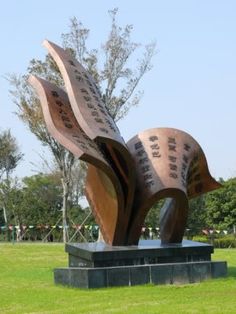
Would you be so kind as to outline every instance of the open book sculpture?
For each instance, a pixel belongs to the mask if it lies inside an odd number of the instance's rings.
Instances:
[[[210,175],[204,153],[198,143],[189,135],[183,131],[171,128],[156,128],[143,131],[125,143],[115,123],[109,114],[102,100],[101,95],[93,79],[80,63],[65,50],[51,42],[45,40],[44,45],[56,63],[64,80],[66,92],[53,84],[35,76],[31,76],[29,80],[38,93],[47,127],[52,136],[62,145],[80,159],[88,163],[85,191],[87,198],[105,241],[111,245],[137,245],[146,216],[151,207],[162,198],[166,199],[160,215],[160,234],[162,243],[181,243],[185,230],[189,206],[188,199],[215,189],[221,186]]]

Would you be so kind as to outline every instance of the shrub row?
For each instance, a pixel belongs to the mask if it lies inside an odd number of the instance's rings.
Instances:
[[[212,237],[196,236],[195,236],[191,239],[194,241],[206,243],[213,244],[215,248],[236,248],[236,240],[235,236],[231,235],[227,235],[229,236],[218,237],[216,238]]]

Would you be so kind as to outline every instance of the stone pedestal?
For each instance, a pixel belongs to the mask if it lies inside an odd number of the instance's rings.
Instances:
[[[138,246],[111,246],[102,242],[90,243],[66,244],[65,248],[69,258],[69,267],[54,269],[54,275],[55,283],[82,288],[94,288],[118,286],[125,286],[138,285],[150,283],[157,284],[182,284],[199,282],[211,278],[215,278],[222,277],[227,275],[227,263],[223,261],[215,262],[211,261],[211,255],[213,252],[213,246],[211,245],[185,240],[180,245],[161,245],[160,240],[141,240]]]

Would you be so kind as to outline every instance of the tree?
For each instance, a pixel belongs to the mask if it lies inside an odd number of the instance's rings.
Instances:
[[[8,196],[12,187],[12,183],[10,179],[10,175],[15,168],[16,168],[18,164],[22,159],[24,155],[20,152],[15,138],[11,134],[10,130],[5,130],[0,135],[0,177],[1,181],[0,188],[0,201],[3,212],[4,219],[5,225],[8,221],[8,215],[7,210]]]
[[[227,230],[234,229],[236,225],[236,178],[232,178],[224,182],[221,178],[221,184],[223,184],[223,188],[214,191],[206,195],[206,206],[207,210],[206,221],[208,225],[213,228],[217,228],[222,230],[226,229]]]
[[[20,161],[23,157],[23,154],[19,152],[19,148],[17,144],[16,140],[11,134],[10,130],[5,130],[7,131],[3,131],[0,135],[0,179],[3,179],[5,176],[5,179],[9,179],[9,177],[10,173],[14,170]]]
[[[43,174],[41,173],[33,176],[23,178],[21,182],[17,181],[13,184],[8,192],[8,198],[5,200],[8,211],[8,225],[18,226],[18,230],[21,231],[18,235],[22,235],[23,230],[23,226],[43,226],[41,227],[50,226],[61,225],[60,218],[61,218],[62,198],[62,188],[60,178],[57,173],[49,174]],[[87,217],[90,211],[89,209],[82,209],[81,206],[76,203],[77,197],[70,197],[69,201],[70,211],[70,219],[73,224],[78,225]],[[90,217],[86,219],[86,223],[94,224],[94,220]],[[0,184],[2,190],[7,186]],[[2,201],[2,197],[5,194],[0,194],[0,201]],[[72,231],[70,235],[72,235]]]
[[[102,68],[99,68],[98,55],[98,49],[89,50],[87,46],[87,41],[89,34],[89,30],[82,25],[75,17],[71,19],[70,29],[68,33],[62,34],[63,45],[78,59],[94,78],[100,89],[105,104],[114,120],[117,121],[126,115],[131,106],[135,105],[140,101],[141,92],[135,93],[139,82],[145,73],[151,69],[151,60],[155,52],[155,43],[147,45],[141,59],[137,61],[136,66],[132,67],[128,65],[134,53],[140,45],[131,41],[132,25],[127,25],[123,27],[118,26],[116,19],[117,9],[109,11],[111,18],[111,30],[106,41],[102,46],[101,51],[104,57]],[[32,59],[28,68],[28,73],[22,76],[12,75],[8,78],[14,88],[11,92],[18,109],[16,114],[29,128],[44,145],[48,146],[56,161],[61,175],[61,180],[63,188],[63,207],[64,243],[69,239],[66,233],[68,197],[69,197],[72,179],[72,169],[76,159],[50,136],[45,126],[40,105],[29,85],[27,81],[28,74],[34,74],[42,77],[58,85],[63,87],[64,83],[55,63],[48,54],[44,61]]]
[[[131,34],[133,29],[133,25],[127,25],[123,28],[117,25],[116,17],[118,10],[117,8],[109,11],[111,19],[111,29],[106,42],[102,44],[101,51],[97,49],[89,50],[86,45],[86,41],[89,35],[89,30],[83,27],[82,23],[78,21],[75,17],[71,19],[70,29],[69,33],[62,34],[63,44],[66,49],[68,46],[80,62],[90,73],[94,78],[101,90],[103,100],[112,118],[117,121],[125,116],[131,107],[139,103],[142,92],[136,92],[137,86],[144,74],[148,72],[151,68],[151,61],[156,51],[156,43],[154,42],[147,44],[141,59],[139,59],[133,68],[128,65],[132,58],[132,63],[134,63],[133,58],[137,49],[141,47],[141,45],[131,40]],[[103,67],[99,69],[98,55],[104,55],[104,60]]]
[[[20,239],[24,230],[23,225],[27,226],[34,225],[32,226],[45,225],[55,225],[61,215],[60,209],[62,205],[61,188],[60,179],[59,179],[53,175],[47,175],[39,174],[29,177],[23,178],[21,183],[17,182],[11,188],[8,194],[7,202],[8,214],[8,224],[18,226],[17,233]]]
[[[83,197],[84,193],[84,185],[86,170],[86,164],[77,160],[76,160],[73,165],[71,173],[70,192],[69,198],[71,202],[74,206],[78,206],[81,198]]]
[[[21,202],[18,203],[18,210],[15,210],[14,216],[16,217],[18,224],[24,223],[30,225],[45,224],[49,224],[54,225],[59,218],[60,214],[60,210],[62,206],[61,187],[60,181],[55,176],[49,175],[39,174],[30,177],[26,177],[21,181],[23,181],[22,194]]]
[[[201,196],[194,198],[189,201],[189,213],[187,223],[187,229],[189,229],[189,231],[188,235],[195,235],[201,233],[202,230],[207,227],[206,218],[207,212],[205,199],[206,197],[205,195],[201,195]]]
[[[149,211],[145,219],[145,226],[148,226],[154,229],[157,227],[159,227],[159,222],[160,212],[162,207],[164,203],[164,201],[163,199],[161,200],[153,206],[152,207]]]

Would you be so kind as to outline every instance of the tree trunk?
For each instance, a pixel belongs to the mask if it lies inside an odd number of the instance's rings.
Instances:
[[[3,207],[3,213],[5,225],[7,225],[7,215],[5,205]]]
[[[5,197],[3,208],[3,213],[5,224],[6,226],[8,222],[7,215],[7,210],[8,202],[8,198],[10,187],[9,171],[6,171],[6,182],[5,180],[6,184]]]
[[[68,203],[68,191],[69,181],[64,178],[62,178],[61,181],[62,181],[63,193],[63,199],[62,212],[62,216],[63,234],[63,241],[64,243],[68,242],[69,238],[68,233],[67,215]]]

